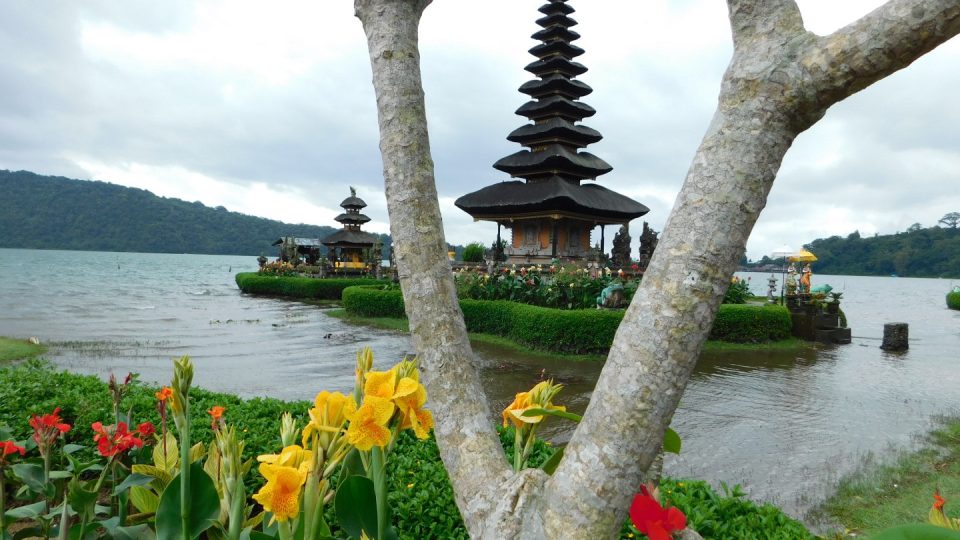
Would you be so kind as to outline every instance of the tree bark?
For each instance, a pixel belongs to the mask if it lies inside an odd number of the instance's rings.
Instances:
[[[829,106],[906,65],[960,31],[960,0],[894,0],[830,36],[820,37],[806,31],[794,0],[728,0],[735,51],[722,83],[717,110],[689,170],[652,261],[616,335],[592,399],[557,471],[548,479],[541,471],[510,472],[491,426],[495,418],[486,407],[447,262],[428,142],[416,40],[418,19],[430,0],[356,0],[355,5],[367,35],[378,105],[385,181],[397,262],[413,338],[425,370],[424,376],[437,419],[436,436],[467,528],[474,538],[613,538],[625,519],[627,505],[661,446],[663,433],[675,410],[750,233],[764,205],[783,158],[796,136],[821,118]]]

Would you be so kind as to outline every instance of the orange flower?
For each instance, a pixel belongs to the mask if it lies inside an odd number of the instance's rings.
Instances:
[[[218,424],[223,424],[223,416],[226,410],[223,406],[215,405],[210,409],[206,412],[211,416],[211,428],[215,430],[218,428]]]
[[[155,393],[156,398],[161,402],[165,402],[173,396],[173,390],[169,387],[162,387],[161,390]]]
[[[942,510],[945,504],[945,499],[942,498],[938,492],[936,492],[935,494],[934,492],[934,497],[935,501],[933,507],[938,510]]]

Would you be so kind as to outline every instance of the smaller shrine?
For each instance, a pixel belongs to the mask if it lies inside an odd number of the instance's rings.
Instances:
[[[374,252],[374,246],[380,244],[378,236],[361,230],[363,224],[369,222],[370,218],[360,211],[368,205],[364,201],[356,196],[356,190],[350,186],[350,196],[343,200],[340,205],[345,211],[334,219],[343,225],[342,229],[322,239],[321,243],[328,248],[328,258],[331,266],[334,270],[361,271],[379,266],[381,255]]]

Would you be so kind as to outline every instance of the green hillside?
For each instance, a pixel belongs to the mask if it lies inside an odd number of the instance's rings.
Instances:
[[[923,228],[916,225],[909,230],[891,235],[879,235],[872,237],[861,237],[856,231],[844,238],[837,236],[815,240],[806,246],[820,258],[816,264],[816,272],[823,274],[872,275],[888,276],[893,274],[903,277],[933,277],[960,278],[960,229],[948,227]]]
[[[0,170],[0,248],[52,249],[139,252],[252,255],[275,255],[276,249],[270,244],[281,236],[322,238],[336,230],[332,227],[300,224],[294,225],[229,211],[222,207],[212,208],[199,203],[157,196],[148,191],[96,181],[86,181],[39,175],[29,172]],[[389,239],[384,235],[385,246],[389,247]]]

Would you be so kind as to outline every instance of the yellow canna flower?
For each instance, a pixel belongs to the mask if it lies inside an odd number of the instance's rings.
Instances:
[[[525,424],[537,424],[543,420],[543,416],[523,416],[524,412],[530,409],[541,409],[565,411],[566,407],[553,405],[552,400],[561,389],[563,385],[553,384],[552,380],[540,382],[529,391],[516,394],[515,400],[503,412],[504,426],[508,426],[508,420],[513,422],[514,426],[519,428]]]
[[[310,422],[304,427],[302,440],[305,447],[314,432],[318,432],[318,449],[328,449],[331,443],[342,430],[348,416],[353,414],[357,408],[353,396],[347,396],[339,392],[322,391],[315,397],[315,406],[308,411]]]
[[[426,439],[434,424],[432,413],[428,410],[422,408],[427,399],[427,394],[425,389],[422,384],[418,384],[417,390],[413,393],[397,399],[396,403],[403,416],[399,429],[412,429],[417,437],[421,439]]]
[[[364,396],[373,396],[389,400],[394,400],[401,397],[406,396],[415,392],[419,384],[416,380],[410,377],[398,377],[398,365],[385,372],[372,371],[368,372],[364,388]]]
[[[300,469],[268,463],[262,463],[258,469],[267,481],[258,493],[252,496],[265,510],[273,513],[275,519],[282,522],[298,516],[300,509],[300,495],[301,489],[307,478],[307,472]]]
[[[261,463],[291,468],[308,472],[312,470],[313,462],[313,452],[298,445],[290,445],[283,448],[280,454],[269,454],[257,456],[257,460]]]
[[[390,429],[386,427],[393,415],[395,406],[392,401],[375,396],[368,395],[361,406],[349,418],[350,424],[346,434],[347,441],[361,451],[369,451],[373,446],[384,447],[390,442],[391,434]]]

